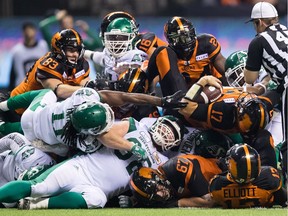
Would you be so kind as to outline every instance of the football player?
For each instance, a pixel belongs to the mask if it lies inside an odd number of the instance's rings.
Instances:
[[[135,18],[131,15],[126,12],[121,11],[117,11],[107,14],[103,19],[101,25],[101,30],[100,35],[102,38],[103,43],[105,47],[103,52],[95,52],[88,50],[85,51],[85,58],[89,58],[95,63],[100,66],[104,67],[104,74],[109,76],[109,80],[115,81],[120,73],[130,68],[134,68],[139,67],[148,60],[154,51],[158,46],[164,46],[168,44],[161,40],[154,34],[150,32],[144,33],[139,33],[139,24],[137,24]]]
[[[148,128],[144,125],[131,118],[124,119],[123,121],[116,123],[118,128],[114,133],[134,143],[147,152],[147,159],[139,162],[138,158],[129,151],[119,150],[104,147],[90,154],[83,154],[76,156],[61,163],[44,172],[42,175],[31,181],[15,181],[7,184],[0,188],[0,202],[14,202],[26,197],[31,197],[20,202],[20,208],[30,209],[49,208],[101,208],[105,206],[107,200],[124,192],[129,189],[129,184],[130,176],[137,167],[143,166],[156,168],[168,159],[157,151],[154,145],[160,145],[165,144],[164,149],[177,143],[182,137],[173,133],[181,134],[178,130],[180,129],[176,119],[169,117],[169,120],[160,125],[155,125],[155,130],[148,132]],[[155,139],[155,137],[163,136],[163,132],[167,132],[167,136],[162,139]]]
[[[177,107],[187,104],[179,103],[178,99],[181,97],[181,94],[163,98],[156,97],[145,94],[127,93],[116,91],[101,91],[97,92],[93,89],[89,88],[81,88],[74,92],[72,96],[61,102],[57,102],[57,98],[53,91],[48,89],[35,91],[31,91],[26,93],[11,97],[6,101],[0,103],[0,110],[4,111],[16,109],[22,107],[27,108],[22,117],[20,122],[13,123],[13,127],[3,121],[0,127],[0,131],[6,132],[17,127],[19,131],[23,130],[25,137],[29,140],[39,139],[50,145],[54,145],[59,143],[82,150],[84,152],[92,152],[96,150],[100,147],[98,143],[98,138],[107,145],[116,148],[142,152],[136,145],[120,137],[118,141],[113,132],[114,114],[112,110],[106,103],[112,106],[118,106],[126,103],[147,104],[151,104],[155,106],[165,106],[169,107],[173,106]],[[110,135],[105,134],[110,130],[112,130]]]
[[[111,21],[103,35],[104,39],[104,43],[105,49],[101,52],[95,52],[87,50],[85,52],[85,58],[89,58],[95,63],[100,66],[104,68],[104,77],[111,81],[116,81],[121,73],[129,68],[136,68],[141,66],[142,64],[148,57],[146,53],[140,50],[134,48],[133,42],[137,34],[138,29],[134,22],[126,18],[120,18],[115,19]]]
[[[45,88],[53,90],[57,97],[64,99],[72,95],[74,91],[84,86],[89,79],[90,68],[88,62],[83,58],[84,52],[84,45],[80,34],[75,29],[66,29],[59,32],[55,33],[51,41],[51,52],[49,52],[38,60],[35,63],[27,72],[26,77],[19,86],[12,90],[11,96],[13,96],[33,90],[36,90]]]
[[[253,93],[257,95],[261,95],[265,93],[270,81],[271,82],[272,82],[269,74],[262,68],[261,71],[259,78],[256,80],[254,86],[249,85],[245,84],[244,77],[244,71],[245,65],[247,58],[247,51],[241,50],[242,51],[237,51],[230,54],[227,58],[225,62],[225,75],[227,79],[229,86],[236,87],[240,89],[245,86],[247,92]]]
[[[211,196],[216,203],[224,208],[240,208],[263,207],[271,207],[275,204],[283,206],[288,206],[284,203],[287,201],[287,191],[281,187],[282,184],[280,176],[277,170],[270,166],[261,166],[260,157],[257,151],[247,144],[240,145],[236,144],[227,152],[227,161],[228,171],[215,176],[210,182],[209,189]]]
[[[152,168],[142,167],[134,171],[130,181],[130,186],[133,195],[134,203],[142,207],[211,207],[214,205],[214,201],[210,197],[208,189],[209,181],[214,175],[221,173],[221,169],[217,166],[217,159],[207,159],[200,156],[187,154],[171,158],[162,165],[159,166],[157,170]],[[120,197],[120,205],[121,203],[121,199],[124,197]]]
[[[16,133],[12,133],[0,139],[0,168],[1,172],[0,179],[0,186],[1,186],[11,181],[17,180],[25,171],[37,166],[39,167],[41,166],[43,170],[48,168],[55,164],[55,162],[49,155],[38,149],[33,146],[31,142],[26,139],[22,134]],[[12,207],[16,205],[16,203],[8,204],[3,203],[5,207]]]
[[[136,21],[134,17],[130,14],[126,12],[120,11],[116,11],[108,14],[103,18],[101,25],[101,29],[100,36],[101,36],[103,41],[105,41],[104,34],[107,30],[108,25],[115,19],[118,18],[126,18],[130,20],[130,21],[134,23],[137,29],[135,33],[136,33],[136,36],[134,42],[134,46],[139,50],[141,50],[147,54],[149,59],[157,47],[161,46],[165,46],[169,45],[167,43],[163,41],[153,33],[151,32],[144,32],[146,33],[139,32],[139,25]]]
[[[162,153],[169,158],[180,155],[185,154],[192,154],[201,156],[205,158],[218,158],[225,157],[228,149],[235,143],[242,142],[243,140],[241,136],[239,139],[239,135],[235,138],[233,137],[231,138],[227,135],[211,129],[198,129],[185,125],[185,129],[183,137],[179,145],[173,146],[169,150]],[[147,117],[142,119],[139,121],[149,127],[155,122],[160,120],[162,118],[149,118]],[[185,123],[179,119],[182,123],[181,124]]]
[[[190,126],[201,128],[209,128],[225,134],[241,133],[241,134],[245,142],[247,142],[257,150],[261,156],[261,159],[264,165],[269,165],[277,168],[275,155],[270,152],[275,152],[274,147],[274,142],[270,133],[266,130],[264,130],[267,124],[271,119],[273,112],[273,98],[269,98],[239,91],[236,89],[223,89],[223,93],[221,97],[214,102],[207,104],[194,102],[200,93],[202,88],[208,84],[219,88],[219,80],[213,76],[204,76],[195,84],[190,88],[183,100],[189,103],[187,106],[179,110],[179,111],[187,121]]]
[[[212,75],[221,79],[224,84],[226,83],[225,72],[224,68],[225,60],[224,56],[220,53],[221,47],[215,36],[208,34],[196,35],[195,29],[192,23],[184,17],[179,17],[175,16],[168,20],[164,27],[164,34],[169,44],[168,46],[162,46],[157,48],[154,52],[149,61],[147,71],[150,84],[155,77],[159,77],[159,81],[163,95],[168,95],[181,89],[185,93],[190,86],[199,80],[199,78],[205,75]]]
[[[271,80],[270,76],[262,66],[261,70],[260,70],[258,79],[255,81],[253,86],[245,84],[244,77],[244,70],[247,58],[247,51],[236,51],[229,55],[226,60],[225,67],[227,80],[230,86],[240,89],[245,86],[247,92],[254,93],[258,95],[263,95],[263,93],[265,97],[266,90],[272,90],[277,87],[276,83]],[[266,127],[267,130],[271,133],[274,140],[275,146],[279,146],[277,148],[281,146],[283,138],[282,129],[281,113],[279,109],[279,104],[274,106],[272,119]]]

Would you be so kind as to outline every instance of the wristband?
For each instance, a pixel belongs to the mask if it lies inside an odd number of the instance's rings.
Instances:
[[[57,97],[57,90],[59,86],[63,84],[64,83],[60,83],[58,84],[57,84],[53,91]]]
[[[184,98],[189,100],[194,101],[202,91],[203,90],[203,86],[197,83],[193,84],[191,88],[188,91],[184,97]]]
[[[264,93],[262,94],[266,93],[266,86],[262,83],[258,83],[253,86],[255,87],[256,86],[260,86],[264,89]]]

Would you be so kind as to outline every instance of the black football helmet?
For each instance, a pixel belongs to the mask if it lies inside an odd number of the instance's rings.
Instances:
[[[73,29],[66,29],[59,32],[55,33],[52,38],[51,41],[51,50],[54,56],[60,61],[69,67],[75,67],[80,60],[83,60],[84,50],[85,52],[83,42],[81,35],[75,30]],[[76,62],[70,62],[67,58],[66,53],[66,49],[70,47],[71,48],[75,48],[79,51],[79,56]]]
[[[164,34],[168,42],[170,47],[176,52],[178,57],[185,60],[191,59],[190,58],[194,50],[196,42],[196,34],[195,29],[192,23],[188,20],[182,17],[179,17],[175,16],[168,20],[168,21],[164,26]]]
[[[130,182],[130,187],[133,195],[136,199],[139,204],[142,205],[152,207],[159,207],[166,203],[170,200],[174,199],[174,195],[175,193],[173,188],[169,181],[164,178],[159,172],[154,169],[147,167],[141,167],[134,171],[131,177]]]
[[[233,141],[227,136],[219,132],[210,129],[208,130],[195,130],[190,134],[188,135],[187,140],[193,144],[194,148],[194,154],[199,155],[206,158],[225,158],[227,152],[233,144]]]
[[[148,89],[148,81],[146,73],[139,68],[131,68],[121,74],[120,75],[116,84],[116,90],[125,92],[140,93],[147,93]]]
[[[139,29],[139,23],[138,25],[134,17],[128,13],[123,11],[116,11],[114,12],[108,13],[103,19],[101,23],[100,30],[100,38],[101,36],[103,41],[104,39],[104,34],[107,30],[108,25],[115,19],[118,18],[126,18],[130,20],[130,21],[134,23],[134,24],[137,28],[136,32],[138,33]]]
[[[235,104],[237,108],[237,118],[238,126],[241,132],[244,133],[255,133],[260,129],[264,129],[268,123],[269,123],[270,119],[266,106],[260,99],[258,99],[256,95],[244,93],[240,95]]]
[[[243,184],[248,183],[254,180],[259,175],[260,171],[261,162],[260,161],[260,156],[256,150],[250,146],[246,144],[236,144],[229,149],[227,153],[226,163],[228,168],[229,174],[234,181],[240,184]]]

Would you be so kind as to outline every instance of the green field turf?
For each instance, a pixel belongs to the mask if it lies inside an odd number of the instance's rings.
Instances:
[[[262,208],[252,209],[239,209],[235,210],[213,209],[197,209],[193,208],[165,209],[129,209],[109,208],[104,209],[84,210],[27,210],[5,209],[0,209],[0,216],[77,216],[139,216],[187,216],[242,216],[240,215],[247,216],[288,216],[288,209],[277,208],[267,209]]]

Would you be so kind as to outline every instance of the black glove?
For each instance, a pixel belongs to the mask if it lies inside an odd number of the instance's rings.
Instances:
[[[85,85],[83,86],[86,87],[91,88],[95,90],[109,90],[108,82],[104,79],[97,79],[95,80],[91,80],[87,81]]]
[[[185,93],[181,93],[183,92],[180,90],[178,91],[172,95],[164,97],[161,98],[161,106],[164,108],[177,109],[186,107],[188,103],[186,102],[181,102],[180,100],[184,97]]]

